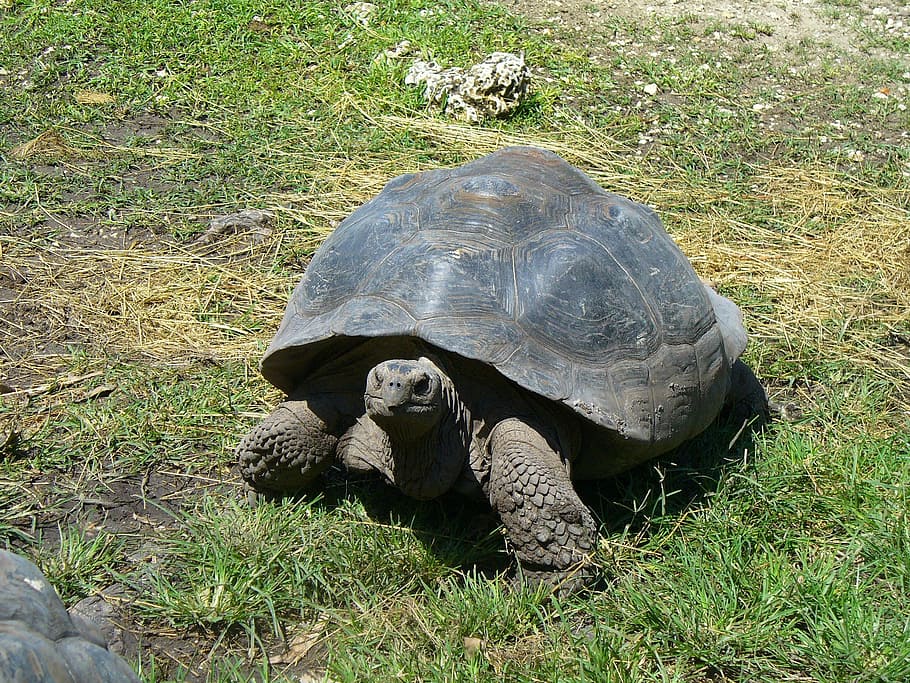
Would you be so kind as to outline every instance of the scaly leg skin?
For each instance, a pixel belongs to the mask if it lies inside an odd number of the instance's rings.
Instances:
[[[241,440],[236,450],[242,476],[255,491],[282,492],[295,492],[306,487],[334,461],[338,438],[332,432],[331,426],[314,412],[305,400],[289,400],[282,403],[260,424]]]
[[[595,579],[590,557],[595,547],[597,532],[593,517],[576,493],[563,463],[541,434],[521,420],[510,418],[497,425],[490,435],[491,466],[490,485],[491,503],[505,526],[509,541],[519,560],[522,579],[531,585],[549,584],[561,595],[571,594],[589,584]]]

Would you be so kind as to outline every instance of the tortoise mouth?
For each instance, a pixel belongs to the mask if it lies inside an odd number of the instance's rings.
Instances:
[[[389,405],[379,396],[365,394],[365,402],[367,413],[372,417],[401,417],[411,415],[415,416],[432,414],[438,411],[438,406],[412,402],[393,405]]]
[[[393,442],[400,443],[417,441],[426,437],[439,424],[441,412],[437,406],[403,405],[388,407],[379,402],[368,402],[367,414],[380,429],[386,433]]]
[[[430,430],[439,422],[441,411],[439,405],[430,405],[415,403],[402,403],[395,405],[388,405],[381,398],[367,394],[365,397],[366,413],[376,424],[393,438],[410,440],[422,436]]]

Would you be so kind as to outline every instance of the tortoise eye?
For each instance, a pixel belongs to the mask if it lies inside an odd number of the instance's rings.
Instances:
[[[425,395],[429,392],[430,388],[430,381],[428,376],[424,375],[414,383],[413,388],[413,393],[419,395]]]
[[[379,388],[382,384],[382,380],[377,371],[373,370],[370,374],[370,382],[375,388]]]

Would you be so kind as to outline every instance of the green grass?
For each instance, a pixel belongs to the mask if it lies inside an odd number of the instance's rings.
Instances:
[[[120,539],[101,530],[90,538],[82,528],[69,527],[60,530],[57,550],[38,556],[38,566],[56,588],[65,604],[70,604],[81,598],[99,591],[112,582],[112,570],[114,565],[119,563],[123,545]]]
[[[910,627],[905,604],[910,585],[910,396],[908,251],[910,198],[906,67],[899,36],[857,28],[861,45],[883,49],[873,57],[842,54],[811,39],[768,49],[778,32],[764,23],[694,16],[635,20],[604,15],[580,36],[554,27],[548,34],[505,10],[469,0],[383,2],[367,27],[358,26],[341,3],[206,0],[191,2],[0,2],[0,427],[0,543],[34,557],[69,604],[120,583],[132,599],[122,618],[142,639],[134,662],[145,681],[296,680],[305,671],[333,680],[514,681],[902,681],[910,678]],[[246,507],[233,465],[233,444],[280,396],[259,378],[256,366],[306,260],[333,225],[399,173],[461,162],[509,142],[548,145],[611,189],[654,205],[699,272],[742,306],[753,338],[746,357],[778,401],[798,404],[804,417],[750,436],[725,422],[672,455],[582,491],[604,524],[598,555],[605,583],[591,594],[560,600],[512,587],[503,575],[511,562],[494,519],[461,499],[408,503],[375,482],[346,483],[333,473],[322,494]],[[402,81],[413,56],[465,67],[495,50],[522,50],[535,75],[534,94],[512,119],[471,127],[447,122]],[[274,212],[272,232],[260,243],[240,233],[214,246],[194,243],[212,217],[249,206]],[[849,30],[862,11],[855,2],[831,2]],[[415,49],[406,60],[375,59],[404,39]],[[296,641],[300,663],[268,663]]]

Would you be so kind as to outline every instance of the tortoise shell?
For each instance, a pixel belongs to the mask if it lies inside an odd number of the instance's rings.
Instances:
[[[139,679],[126,662],[108,650],[102,634],[91,624],[69,613],[52,586],[35,565],[24,557],[0,548],[0,681],[28,683],[139,683]]]
[[[409,174],[392,179],[376,197],[346,217],[315,253],[287,307],[284,319],[262,362],[261,371],[272,384],[291,394],[313,369],[346,345],[377,337],[417,337],[442,350],[485,363],[522,388],[566,405],[594,424],[640,444],[670,446],[702,430],[715,417],[728,387],[731,362],[709,293],[652,209],[607,191],[553,153],[536,148],[509,147],[457,168]]]

